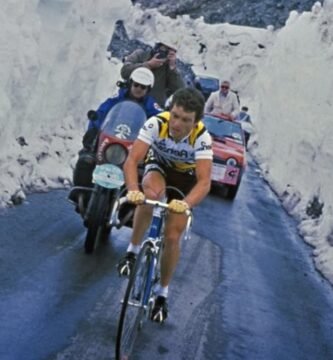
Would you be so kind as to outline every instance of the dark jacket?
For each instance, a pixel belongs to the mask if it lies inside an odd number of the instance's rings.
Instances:
[[[171,70],[167,63],[160,67],[161,68],[153,69],[152,71],[154,75],[155,79],[154,85],[150,93],[156,100],[160,106],[164,107],[165,102],[168,96],[169,96],[177,90],[185,86],[182,78],[180,74],[177,69]],[[147,63],[152,57],[152,51],[145,51],[141,49],[138,49],[126,57],[123,67],[121,69],[121,75],[124,80],[128,80],[133,70],[139,67],[143,66],[148,67]]]
[[[128,99],[129,90],[121,88],[118,93],[118,95],[112,98],[108,98],[106,101],[101,104],[97,110],[98,115],[98,119],[94,121],[89,121],[88,129],[94,128],[99,130],[104,121],[106,116],[112,107],[118,103],[127,99]],[[142,105],[148,117],[155,115],[161,112],[162,110],[157,104],[155,99],[150,95],[146,95],[139,104]]]

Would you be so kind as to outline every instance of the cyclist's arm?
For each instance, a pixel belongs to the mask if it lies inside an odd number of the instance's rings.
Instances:
[[[185,198],[184,200],[188,203],[189,207],[192,208],[200,203],[205,197],[209,193],[211,184],[211,178],[212,160],[208,159],[198,159],[196,162],[196,174],[197,182],[196,184]]]
[[[125,175],[125,182],[128,190],[131,191],[139,190],[138,179],[138,166],[141,161],[143,161],[150,146],[150,145],[146,143],[141,140],[136,140],[133,145],[126,160],[123,168]]]

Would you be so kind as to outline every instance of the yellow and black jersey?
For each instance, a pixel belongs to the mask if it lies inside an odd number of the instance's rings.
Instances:
[[[212,159],[213,155],[212,148],[212,141],[210,136],[203,123],[199,121],[191,133],[180,141],[176,142],[169,133],[169,126],[170,112],[164,112],[156,116],[152,117],[146,121],[137,138],[150,145],[150,149],[147,160],[154,160],[166,167],[169,167],[181,172],[192,172],[195,168],[195,161],[201,159]]]

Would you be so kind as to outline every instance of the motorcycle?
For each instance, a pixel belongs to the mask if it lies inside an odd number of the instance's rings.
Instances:
[[[122,168],[132,144],[137,137],[140,129],[147,118],[144,109],[137,103],[129,100],[125,100],[117,104],[110,110],[105,119],[98,135],[98,139],[96,157],[96,165],[92,175],[92,187],[80,186],[75,186],[70,190],[69,199],[77,198],[75,204],[80,214],[87,229],[84,246],[86,254],[93,253],[98,243],[104,240],[108,239],[113,225],[118,229],[124,225],[130,226],[134,211],[134,205],[128,204],[120,210],[120,221],[114,222],[112,216],[115,209],[118,204],[117,200],[124,195],[126,191],[123,170]],[[91,120],[96,119],[97,112],[91,111],[89,112]]]

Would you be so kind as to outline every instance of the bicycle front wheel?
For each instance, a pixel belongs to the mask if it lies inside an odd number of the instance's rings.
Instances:
[[[142,327],[150,296],[152,284],[152,278],[153,256],[150,249],[150,245],[146,243],[143,246],[137,258],[135,266],[129,280],[123,301],[118,326],[116,344],[116,360],[127,360],[131,354],[138,332]]]

